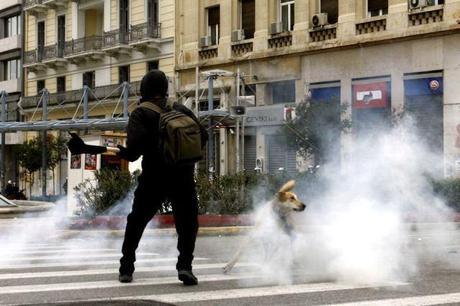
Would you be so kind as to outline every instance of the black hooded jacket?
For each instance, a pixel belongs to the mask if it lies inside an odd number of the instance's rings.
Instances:
[[[122,150],[121,157],[131,162],[137,160],[141,155],[143,156],[142,165],[142,170],[144,175],[154,174],[167,169],[168,167],[159,149],[159,126],[160,114],[144,107],[137,107],[130,115],[127,128],[127,144],[126,149]],[[186,107],[178,103],[174,103],[173,108],[184,113],[194,119],[200,125],[201,131],[202,145],[204,146],[207,140],[207,136],[206,129],[200,123],[192,111]],[[156,104],[161,106],[161,102]],[[146,103],[155,103],[147,101]]]

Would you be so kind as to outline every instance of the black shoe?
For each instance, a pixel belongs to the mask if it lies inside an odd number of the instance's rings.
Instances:
[[[132,282],[133,278],[133,276],[129,274],[120,274],[119,277],[119,281],[122,283],[128,283]]]
[[[187,286],[196,285],[198,284],[198,280],[194,275],[191,270],[179,270],[178,272],[178,276],[179,280],[183,282],[183,284]]]

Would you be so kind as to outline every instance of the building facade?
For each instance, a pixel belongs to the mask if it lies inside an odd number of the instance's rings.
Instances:
[[[5,120],[10,121],[17,121],[19,118],[19,113],[17,108],[17,104],[20,98],[22,90],[22,66],[21,66],[23,27],[22,4],[22,0],[5,0],[0,2],[0,97],[3,93],[6,104],[6,115]],[[5,135],[5,147],[3,148],[2,165],[3,173],[1,173],[1,187],[5,186],[5,181],[10,180],[17,182],[18,178],[18,169],[14,151],[14,146],[22,142],[22,133],[9,133]]]
[[[174,0],[26,0],[24,4],[25,17],[24,58],[24,97],[20,107],[26,121],[42,120],[41,100],[44,92],[48,93],[48,120],[56,120],[82,118],[104,118],[119,117],[123,115],[121,100],[124,94],[128,94],[130,111],[135,106],[138,100],[140,80],[147,71],[158,68],[164,71],[171,79],[171,90],[174,91]],[[80,181],[88,177],[87,173],[104,166],[113,167],[128,167],[113,160],[113,156],[105,155],[94,160],[87,156],[80,156],[80,163],[76,160],[64,160],[56,171],[55,187],[49,186],[48,190],[60,190],[66,177],[69,177],[68,189],[72,190],[71,177],[79,175]],[[90,131],[87,140],[96,143],[123,143],[123,136],[119,134]],[[83,111],[82,104],[83,98],[89,102],[87,111]],[[33,137],[37,133],[29,132],[26,137]],[[34,184],[34,188],[40,188],[40,184]]]
[[[281,168],[290,171],[300,167],[295,152],[289,149],[279,132],[290,106],[307,98],[313,101],[336,101],[341,105],[350,105],[344,117],[352,119],[352,134],[359,134],[377,122],[387,122],[395,111],[403,109],[413,114],[431,147],[443,156],[441,163],[445,176],[460,176],[460,90],[457,84],[460,79],[460,0],[413,1],[397,0],[208,0],[197,1],[176,0],[176,69],[178,76],[178,90],[186,101],[194,101],[196,84],[200,84],[198,94],[200,104],[206,103],[206,94],[201,94],[207,83],[201,77],[197,83],[196,65],[202,71],[219,69],[235,73],[240,70],[242,76],[241,95],[255,97],[245,100],[247,106],[240,154],[242,166],[248,170],[258,167],[269,173]],[[216,133],[217,150],[215,161],[221,173],[233,172],[236,167],[234,126],[221,127]],[[215,82],[214,96],[217,107],[228,109],[238,103],[235,77],[219,77]],[[345,161],[352,146],[352,135],[340,135],[338,155]]]

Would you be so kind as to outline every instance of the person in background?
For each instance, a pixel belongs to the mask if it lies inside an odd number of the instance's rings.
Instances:
[[[169,199],[172,205],[178,239],[177,247],[179,254],[176,266],[179,280],[185,285],[195,285],[199,282],[192,271],[193,256],[198,228],[198,203],[194,178],[194,164],[178,167],[167,164],[159,148],[159,140],[160,134],[159,127],[160,113],[142,106],[135,109],[130,115],[127,130],[127,138],[126,147],[118,146],[120,150],[118,156],[132,162],[143,156],[142,163],[142,172],[138,179],[138,185],[135,191],[132,209],[128,217],[122,249],[122,256],[120,260],[119,277],[120,282],[131,282],[135,268],[134,263],[136,259],[135,253],[144,230],[146,226],[156,213],[165,199]],[[164,73],[159,70],[152,70],[143,77],[140,87],[141,102],[154,104],[164,110],[167,102],[168,81]],[[186,114],[199,123],[193,113],[183,105],[174,104],[173,108]],[[202,138],[207,136],[203,129],[201,133]],[[207,141],[203,139],[202,144]]]

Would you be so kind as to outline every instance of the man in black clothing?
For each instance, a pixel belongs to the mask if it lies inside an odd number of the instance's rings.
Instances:
[[[138,186],[135,192],[132,210],[128,216],[120,262],[119,277],[119,282],[131,282],[134,270],[135,252],[147,223],[151,220],[160,207],[162,202],[167,198],[171,200],[178,238],[177,246],[179,253],[177,265],[178,277],[185,285],[195,285],[199,282],[192,272],[192,263],[196,237],[198,229],[198,204],[194,179],[194,165],[189,165],[178,167],[167,164],[159,149],[159,124],[160,114],[145,107],[139,107],[130,114],[127,130],[127,148],[120,146],[119,156],[129,161],[136,161],[142,154],[142,173],[138,180]],[[166,106],[168,87],[168,81],[164,73],[158,70],[152,70],[145,75],[141,83],[140,90],[142,103],[153,103],[163,108]],[[196,118],[190,110],[184,106],[174,103],[174,109],[184,112],[198,122]]]

